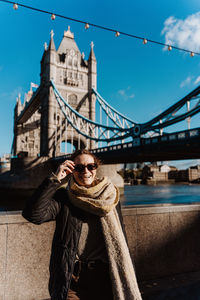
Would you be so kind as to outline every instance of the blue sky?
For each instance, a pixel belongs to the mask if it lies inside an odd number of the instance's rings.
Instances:
[[[10,152],[13,136],[13,114],[18,92],[23,96],[30,89],[30,82],[39,83],[40,62],[44,49],[44,43],[50,41],[50,30],[54,30],[54,40],[57,48],[62,38],[64,30],[70,25],[76,41],[81,52],[84,52],[87,60],[90,49],[90,42],[94,41],[94,49],[97,60],[98,74],[97,84],[99,93],[115,108],[135,121],[143,123],[154,117],[184,96],[200,84],[200,56],[189,57],[191,55],[175,50],[165,51],[163,47],[149,43],[143,46],[142,41],[123,36],[116,38],[113,33],[90,27],[87,32],[81,24],[57,18],[53,22],[49,16],[20,7],[17,11],[13,10],[12,5],[0,2],[0,29],[1,36],[0,59],[0,101],[1,105],[0,116],[0,155]],[[123,1],[116,0],[88,1],[52,1],[40,0],[27,1],[21,0],[21,3],[67,16],[112,28],[129,33],[162,42],[169,42],[173,45],[195,51],[200,52],[200,15],[199,0],[140,1],[127,0]],[[200,127],[199,117],[197,115],[191,122],[191,127]],[[177,126],[177,130],[186,128],[186,123]]]

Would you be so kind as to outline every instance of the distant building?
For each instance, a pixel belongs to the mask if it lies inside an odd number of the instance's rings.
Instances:
[[[195,165],[197,166],[191,166],[190,169],[195,169],[199,171],[200,173],[200,165]]]
[[[185,170],[177,170],[175,171],[173,170],[169,172],[169,178],[171,179],[175,179],[175,181],[180,182],[191,182],[200,179],[200,167],[198,164],[197,166],[193,166]]]
[[[177,167],[173,166],[170,166],[170,171],[177,171]]]
[[[10,171],[10,166],[11,162],[10,164],[11,160],[11,155],[9,154],[5,154],[1,157],[0,158],[0,174],[4,173],[8,171]]]
[[[199,179],[200,177],[200,165],[195,165],[197,166],[193,166],[189,168],[189,181],[193,181]]]
[[[170,170],[171,172],[171,170],[170,166],[169,166],[165,164],[166,165],[163,165],[159,166],[160,172],[163,173],[168,173]]]
[[[152,164],[154,165],[146,165],[143,169],[142,178],[145,179],[150,179],[154,180],[158,182],[159,181],[167,181],[173,178],[169,178],[169,174],[171,171],[172,170],[178,170],[174,167],[172,167],[165,164],[166,165],[159,165]]]

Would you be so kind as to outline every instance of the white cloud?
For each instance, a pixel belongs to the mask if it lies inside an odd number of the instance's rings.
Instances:
[[[200,81],[200,76],[198,76],[194,82],[194,84],[198,84]]]
[[[126,95],[125,94],[125,90],[119,90],[118,93],[119,94],[122,96]]]
[[[200,165],[200,160],[198,159],[193,159],[195,160],[191,160],[177,161],[172,161],[171,160],[170,165],[174,165],[180,170],[186,169],[192,166]]]
[[[171,16],[167,19],[166,19],[164,23],[164,27],[161,33],[161,34],[165,36],[165,43],[171,45],[177,46],[191,51],[198,52],[200,51],[200,12],[196,12],[198,13],[190,15],[188,17],[182,20],[183,19],[178,19],[173,16]]]
[[[191,75],[190,77],[189,75],[186,79],[181,82],[180,87],[183,88],[185,86],[190,84],[192,79]]]
[[[135,94],[130,91],[130,87],[129,87],[125,89],[118,90],[117,94],[121,96],[122,96],[123,100],[127,100],[132,99],[135,97]]]
[[[23,94],[22,89],[22,87],[17,87],[13,90],[8,92],[1,93],[0,96],[0,101],[3,100],[1,101],[5,101],[5,99],[7,100],[11,100],[16,99],[19,94],[23,95],[21,94]]]
[[[10,92],[10,96],[11,100],[12,98],[16,98],[19,94],[22,95],[22,87],[17,87],[12,91]]]

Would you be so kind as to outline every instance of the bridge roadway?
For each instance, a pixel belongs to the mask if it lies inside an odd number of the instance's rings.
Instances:
[[[200,128],[196,128],[194,129],[171,133],[166,135],[158,136],[150,138],[142,138],[138,137],[133,139],[131,142],[115,145],[100,148],[91,150],[95,155],[101,159],[103,163],[108,164],[123,163],[146,162],[173,160],[196,159],[200,158]],[[70,153],[66,155],[53,158],[58,161],[61,161],[70,157]]]

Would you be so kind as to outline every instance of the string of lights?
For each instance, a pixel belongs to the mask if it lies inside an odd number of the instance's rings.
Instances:
[[[167,47],[168,51],[170,51],[173,49],[189,53],[192,58],[195,55],[200,55],[200,53],[178,47],[164,43],[153,40],[139,36],[124,32],[111,28],[106,27],[101,25],[99,25],[81,20],[62,15],[56,13],[26,5],[25,4],[17,3],[12,1],[6,0],[0,0],[0,2],[4,2],[13,5],[13,9],[16,10],[20,7],[47,14],[51,16],[51,20],[55,20],[56,18],[57,17],[69,20],[75,22],[79,23],[84,24],[86,31],[90,26],[93,27],[115,33],[115,36],[118,37],[121,35],[137,39],[142,40],[143,44],[151,43]]]

